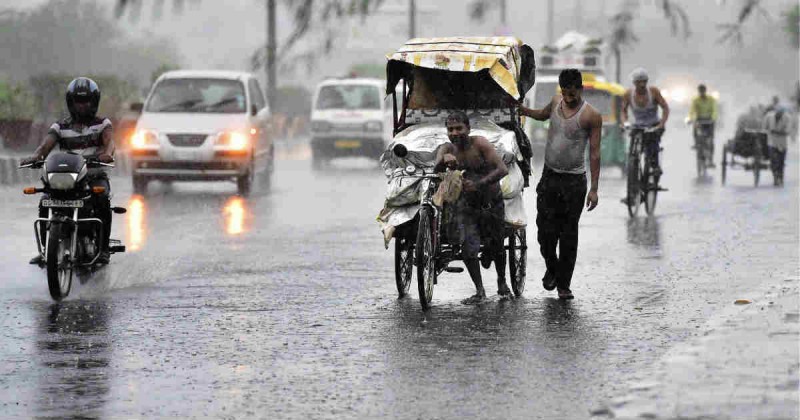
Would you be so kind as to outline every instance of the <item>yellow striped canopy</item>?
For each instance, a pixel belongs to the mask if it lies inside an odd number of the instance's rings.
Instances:
[[[523,69],[522,48],[530,48],[515,37],[454,37],[432,38],[415,38],[410,40],[394,53],[387,55],[388,61],[404,62],[419,67],[440,70],[467,72],[477,72],[483,70],[487,70],[493,80],[506,92],[514,98],[522,98],[518,85]]]

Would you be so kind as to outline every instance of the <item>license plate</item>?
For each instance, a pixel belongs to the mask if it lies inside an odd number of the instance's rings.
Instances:
[[[334,143],[335,148],[346,149],[350,149],[357,148],[361,147],[361,141],[357,140],[339,140]]]
[[[84,204],[83,200],[63,200],[45,199],[41,201],[42,207],[56,207],[77,208],[83,208]]]

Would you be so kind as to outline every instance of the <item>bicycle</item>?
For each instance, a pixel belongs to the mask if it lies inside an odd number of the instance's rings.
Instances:
[[[664,129],[653,127],[644,129],[631,127],[627,124],[623,129],[630,132],[630,145],[628,153],[626,173],[627,177],[627,195],[625,201],[630,217],[635,217],[638,213],[640,205],[644,201],[646,213],[651,216],[655,210],[658,192],[666,190],[659,186],[661,171],[656,165],[657,156],[648,156],[646,145],[653,142],[657,143]],[[659,147],[654,153],[659,153],[663,150]]]
[[[709,119],[698,119],[694,124],[693,134],[695,143],[697,175],[699,179],[707,177],[707,169],[710,167],[709,162],[712,158],[713,145],[713,135],[714,121]]]

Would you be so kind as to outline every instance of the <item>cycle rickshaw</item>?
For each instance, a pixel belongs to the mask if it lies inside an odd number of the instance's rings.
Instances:
[[[393,102],[394,139],[381,158],[381,164],[389,181],[385,205],[378,218],[381,224],[386,246],[394,239],[396,285],[400,298],[408,294],[413,272],[416,272],[421,306],[425,311],[431,307],[433,288],[441,272],[463,272],[463,268],[448,266],[452,262],[462,259],[459,247],[447,228],[449,209],[447,205],[439,206],[432,199],[442,176],[432,172],[437,148],[448,141],[445,126],[446,117],[455,110],[465,111],[469,115],[472,134],[486,137],[500,154],[509,169],[509,175],[500,181],[505,207],[505,249],[508,253],[508,272],[512,290],[517,297],[521,296],[525,286],[527,248],[526,219],[523,196],[530,172],[531,145],[523,131],[517,105],[535,81],[534,51],[515,37],[474,38],[470,37],[443,38],[412,39],[387,59],[387,92]]]
[[[771,169],[770,161],[768,157],[767,134],[766,130],[756,129],[745,129],[724,145],[722,153],[721,172],[721,181],[724,186],[726,182],[728,168],[741,168],[747,171],[752,171],[754,179],[754,186],[758,186],[760,178],[760,173],[762,169]]]

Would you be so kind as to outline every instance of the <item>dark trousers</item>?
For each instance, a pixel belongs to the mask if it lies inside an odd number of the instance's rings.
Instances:
[[[541,179],[537,186],[537,217],[538,241],[540,245],[540,251],[545,261],[547,270],[555,276],[558,288],[569,290],[577,256],[578,242],[578,224],[582,212],[587,191],[586,174],[563,174],[553,171],[545,166]],[[558,255],[555,251],[558,246]]]
[[[786,150],[781,150],[774,147],[770,147],[770,161],[771,167],[775,181],[782,184],[783,179],[786,154]]]

